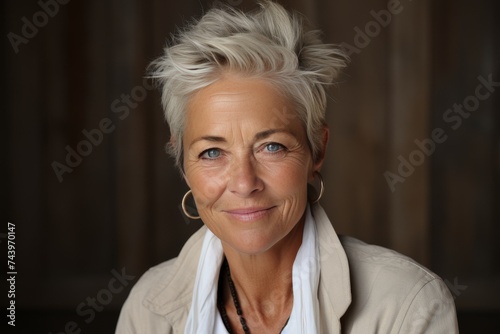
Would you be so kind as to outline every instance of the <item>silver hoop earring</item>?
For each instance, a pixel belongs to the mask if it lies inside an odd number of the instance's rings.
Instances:
[[[200,219],[200,216],[194,216],[192,215],[187,211],[185,202],[189,195],[192,194],[192,190],[189,190],[183,197],[181,204],[183,212],[187,217],[194,220],[199,219]]]
[[[321,172],[315,172],[315,175],[317,175],[320,182],[320,188],[318,197],[313,202],[312,200],[312,204],[318,203],[322,196],[323,196],[324,190],[324,184],[322,176],[320,173]]]

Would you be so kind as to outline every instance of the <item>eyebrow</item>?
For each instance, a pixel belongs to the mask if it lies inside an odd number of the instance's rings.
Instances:
[[[216,136],[203,136],[196,139],[191,142],[190,147],[195,143],[202,140],[212,142],[226,142],[226,139],[222,137]]]
[[[285,133],[291,135],[295,137],[294,133],[286,129],[282,128],[278,129],[271,129],[262,131],[255,134],[254,139],[255,141],[264,139],[276,133]],[[190,147],[193,145],[197,142],[202,140],[217,143],[223,143],[227,142],[225,138],[224,137],[216,136],[203,136],[197,138],[191,142]]]
[[[266,138],[276,133],[284,133],[289,134],[293,136],[293,133],[286,129],[282,128],[280,129],[271,129],[259,132],[254,137],[255,140],[261,140]]]

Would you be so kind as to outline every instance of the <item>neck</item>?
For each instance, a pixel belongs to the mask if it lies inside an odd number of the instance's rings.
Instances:
[[[250,255],[237,252],[223,244],[225,254],[229,265],[232,279],[237,292],[242,311],[247,316],[257,317],[256,321],[265,322],[283,318],[286,314],[286,320],[289,315],[293,304],[292,277],[292,270],[296,255],[302,243],[302,238],[304,223],[304,218],[292,230],[292,231],[269,250],[263,253]],[[230,293],[226,291],[224,300],[229,309],[233,307]]]

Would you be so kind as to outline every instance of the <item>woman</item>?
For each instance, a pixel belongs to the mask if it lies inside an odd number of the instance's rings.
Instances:
[[[190,189],[181,202],[187,216],[201,219],[205,225],[187,241],[178,257],[149,270],[134,287],[121,313],[116,333],[341,333],[455,333],[457,328],[453,299],[441,279],[410,259],[389,250],[365,244],[352,238],[339,239],[318,201],[324,191],[320,173],[328,139],[328,129],[325,124],[326,89],[345,65],[345,58],[340,50],[321,42],[317,32],[306,30],[299,16],[290,14],[273,2],[263,2],[259,11],[245,14],[229,8],[212,9],[180,34],[173,45],[165,50],[165,55],[154,63],[153,75],[162,85],[162,101],[171,132],[170,149]],[[186,203],[192,196],[197,210],[197,215],[186,211]],[[314,192],[311,183],[320,189]]]

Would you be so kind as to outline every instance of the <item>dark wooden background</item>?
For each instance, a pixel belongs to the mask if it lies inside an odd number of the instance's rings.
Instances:
[[[205,11],[212,1],[116,0],[75,0],[59,5],[57,12],[43,23],[42,6],[36,1],[2,1],[4,43],[2,50],[2,142],[4,149],[1,169],[3,177],[1,248],[6,255],[6,222],[16,223],[16,281],[17,330],[62,333],[71,321],[83,333],[111,333],[131,284],[110,297],[91,321],[76,311],[89,298],[104,297],[114,269],[138,278],[148,267],[175,256],[200,223],[185,220],[178,206],[187,188],[163,148],[168,139],[168,128],[162,118],[158,94],[143,81],[145,66],[161,53],[167,37],[191,18]],[[500,175],[500,86],[454,129],[442,118],[453,105],[472,101],[480,76],[500,82],[499,1],[431,0],[409,1],[281,0],[281,4],[304,13],[314,25],[324,31],[326,41],[361,46],[352,54],[352,64],[332,91],[328,114],[332,137],[323,173],[327,188],[322,202],[338,232],[398,250],[424,263],[448,282],[459,310],[461,333],[492,333],[500,327]],[[55,161],[65,164],[66,146],[75,149],[86,139],[82,131],[95,129],[108,117],[114,130],[102,135],[102,139],[71,173],[64,173],[60,183],[52,166]],[[418,157],[416,142],[431,137],[435,128],[442,128],[447,140],[439,144],[410,175],[391,190],[384,175],[388,171],[397,173],[400,158]],[[22,36],[23,16],[32,23],[34,14],[39,21],[38,32],[14,48],[9,40],[9,32]],[[399,2],[398,10],[386,27],[378,26],[371,11],[377,12]],[[223,0],[242,9],[254,7],[253,1]],[[371,35],[360,45],[355,28],[365,31],[368,26]]]

